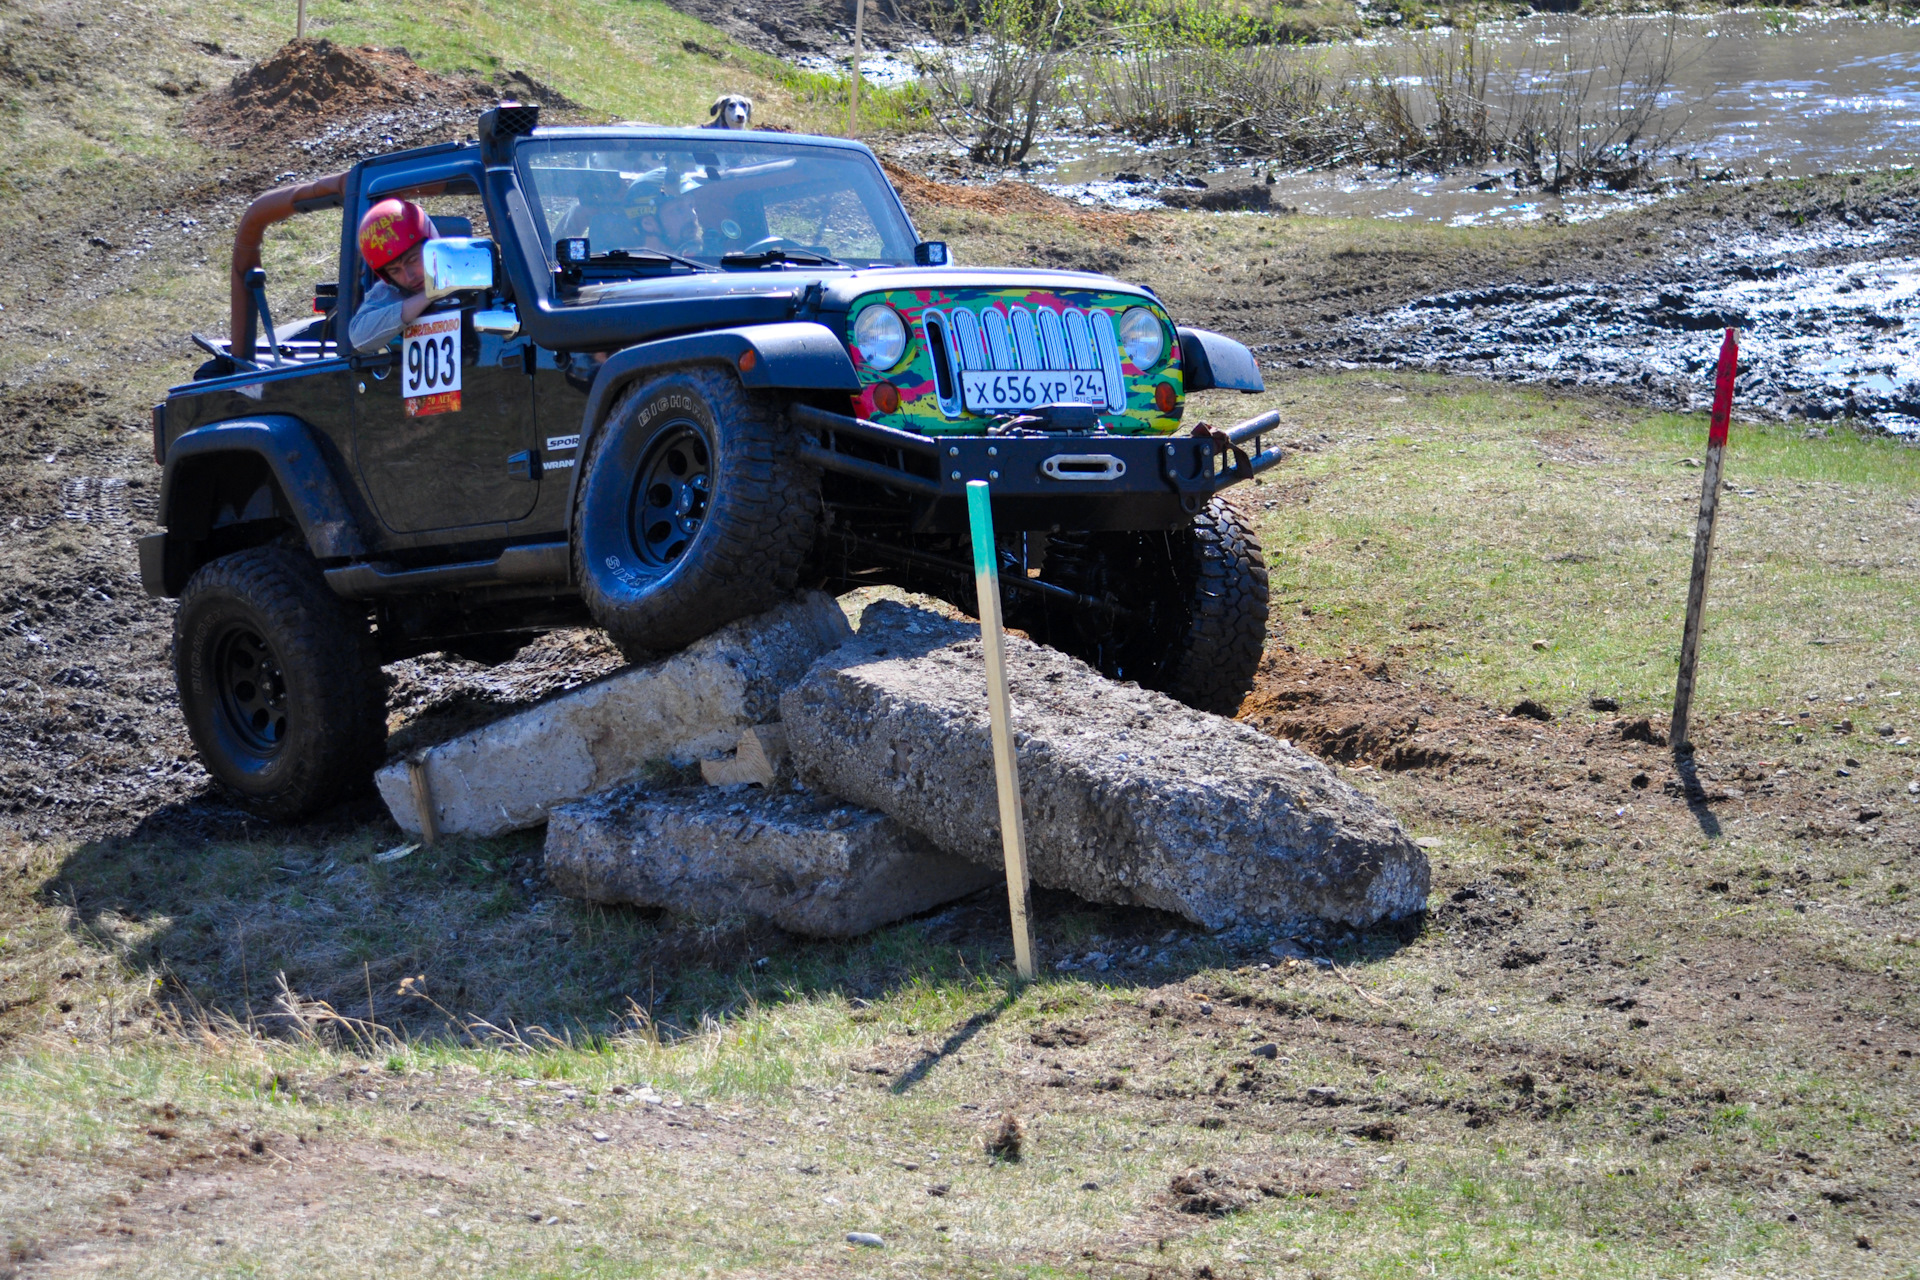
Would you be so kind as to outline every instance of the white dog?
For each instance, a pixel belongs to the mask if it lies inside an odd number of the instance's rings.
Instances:
[[[750,99],[741,95],[729,94],[717,99],[710,108],[709,114],[711,118],[701,127],[717,129],[749,129],[753,103]]]

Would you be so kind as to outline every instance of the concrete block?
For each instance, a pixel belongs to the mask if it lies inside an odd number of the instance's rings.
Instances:
[[[398,824],[413,834],[423,833],[423,801],[440,833],[487,835],[539,825],[554,806],[635,779],[650,760],[686,765],[733,747],[744,729],[778,718],[778,699],[815,659],[852,635],[846,616],[832,597],[810,592],[764,614],[735,622],[668,658],[644,666],[630,667],[385,766],[375,777],[382,796]],[[408,775],[411,762],[425,795]]]
[[[546,875],[561,893],[591,901],[664,907],[702,918],[741,914],[763,918],[795,934],[830,937],[856,936],[997,882],[995,871],[939,850],[885,816],[809,792],[705,787],[657,791],[638,786],[618,789],[552,810],[545,846]]]
[[[1009,671],[1031,870],[1035,882],[1099,902],[1140,904],[1171,911],[1211,928],[1251,924],[1288,928],[1325,920],[1360,926],[1423,911],[1430,885],[1427,858],[1387,810],[1306,753],[1229,719],[1192,710],[1161,694],[1107,680],[1087,665],[1051,649],[1009,636]],[[796,770],[806,784],[888,814],[945,849],[994,868],[1003,865],[979,632],[926,612],[883,601],[866,608],[857,640],[822,658],[781,703]]]

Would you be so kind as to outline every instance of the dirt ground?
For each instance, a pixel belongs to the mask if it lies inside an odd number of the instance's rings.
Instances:
[[[1038,896],[1053,977],[1100,982],[1100,998],[1043,984],[1013,1003],[953,1009],[926,992],[1004,962],[1006,906],[986,893],[870,944],[830,948],[747,929],[555,907],[539,883],[537,838],[465,845],[445,862],[372,862],[401,835],[370,798],[301,828],[269,830],[225,802],[192,758],[170,687],[170,606],[141,594],[131,543],[151,527],[158,476],[148,457],[146,407],[198,361],[178,326],[93,306],[193,270],[218,274],[227,230],[248,198],[287,172],[325,172],[381,138],[420,142],[467,130],[458,84],[418,84],[403,66],[333,110],[308,71],[247,81],[257,93],[295,84],[317,107],[258,148],[204,104],[170,126],[228,140],[229,167],[0,230],[0,325],[17,343],[0,383],[0,821],[15,936],[45,956],[21,990],[0,991],[0,1044],[27,1055],[47,1044],[199,1043],[249,1111],[177,1083],[65,1085],[113,1139],[70,1160],[53,1143],[11,1145],[3,1275],[128,1274],[154,1264],[213,1271],[305,1239],[363,1239],[320,1223],[376,1223],[398,1274],[425,1259],[484,1275],[628,1244],[637,1219],[669,1267],[751,1254],[760,1207],[830,1241],[788,1274],[844,1273],[840,1231],[862,1212],[915,1249],[921,1269],[989,1274],[1006,1259],[1068,1275],[1358,1274],[1287,1243],[1318,1239],[1331,1259],[1371,1205],[1399,1223],[1484,1209],[1459,1183],[1501,1187],[1515,1223],[1581,1213],[1581,1245],[1652,1243],[1681,1259],[1753,1217],[1758,1249],[1809,1274],[1898,1274],[1920,1217],[1911,1080],[1920,1021],[1890,957],[1915,941],[1908,891],[1920,830],[1903,763],[1847,753],[1877,722],[1836,733],[1832,708],[1706,717],[1698,766],[1677,769],[1652,723],[1573,703],[1531,709],[1466,699],[1391,653],[1333,656],[1287,632],[1311,625],[1313,601],[1292,602],[1241,718],[1341,763],[1430,843],[1437,904],[1419,935],[1206,938],[1171,918]],[[1340,227],[1261,248],[1259,223],[1078,211],[1023,187],[954,190],[900,175],[915,217],[972,256],[1096,268],[1154,283],[1177,316],[1257,343],[1276,380],[1368,355],[1361,319],[1423,294],[1529,278],[1658,276],[1663,236],[1881,220],[1897,243],[1917,230],[1903,182],[1722,189],[1576,229],[1466,237]],[[544,1006],[605,1030],[608,1009],[636,1010],[743,1080],[786,1063],[795,1102],[694,1084],[654,1092],[608,1054],[539,1080],[521,1042],[483,1071],[381,1042],[311,1053],[270,992],[263,955],[283,943],[299,990],[378,1024],[427,1035]],[[437,655],[391,668],[395,749],[600,674],[617,658],[595,632],[566,632],[493,669]],[[844,1010],[843,1038],[815,1040],[805,1022],[748,1045],[726,1039],[726,1017],[806,997]],[[1014,1194],[980,1146],[1006,1112],[1029,1118],[1027,1190]],[[9,43],[6,66],[56,68],[79,48],[72,30]],[[1262,1205],[1287,1240],[1233,1235]],[[450,1015],[404,990],[407,976],[429,972]],[[269,1049],[254,1049],[217,1014],[269,1031]],[[322,930],[310,905],[337,891],[345,904]]]
[[[167,651],[169,605],[142,596],[130,544],[151,525],[157,475],[146,455],[145,407],[197,360],[179,333],[106,336],[117,356],[110,369],[62,355],[15,367],[0,385],[0,416],[12,445],[0,467],[7,509],[0,522],[0,627],[9,660],[0,687],[0,823],[34,836],[128,830],[181,806],[228,815],[189,751],[172,701]],[[1549,245],[1497,233],[1452,244],[1363,231],[1327,244],[1310,238],[1261,255],[1232,237],[1258,233],[1255,221],[1230,219],[1224,244],[1205,220],[1082,209],[1018,183],[981,188],[936,183],[889,166],[915,214],[976,256],[1106,271],[1154,284],[1178,317],[1246,339],[1270,367],[1337,364],[1366,357],[1366,334],[1351,322],[1425,294],[1524,278],[1658,276],[1660,237],[1683,225],[1693,233],[1888,221],[1895,243],[1919,233],[1911,183],[1734,188],[1563,231]],[[492,87],[433,76],[393,51],[347,49],[309,40],[256,67],[236,66],[226,87],[209,88],[181,112],[178,127],[223,145],[232,166],[219,174],[186,174],[140,201],[92,208],[81,223],[49,221],[10,229],[0,272],[8,328],[74,350],[101,348],[60,321],[81,300],[130,291],[156,261],[197,263],[216,276],[223,233],[254,193],[286,177],[289,151],[301,151],[300,177],[346,164],[377,136],[388,146],[421,143],[466,133],[472,108]],[[425,707],[419,689],[454,702],[545,694],[553,686],[543,650],[494,673],[456,660],[397,666],[394,728]],[[15,66],[51,65],[76,53],[69,36],[51,31],[8,50]],[[245,126],[263,108],[276,123],[264,135]]]

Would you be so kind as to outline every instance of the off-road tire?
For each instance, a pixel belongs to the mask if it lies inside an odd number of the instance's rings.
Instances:
[[[1041,575],[1046,581],[1126,610],[1126,620],[1089,607],[1069,611],[1051,603],[1021,617],[1037,638],[1084,659],[1110,676],[1160,690],[1199,710],[1232,715],[1252,685],[1265,643],[1268,618],[1268,575],[1262,551],[1246,517],[1217,495],[1185,529],[1163,532],[1052,535]]]
[[[1159,688],[1196,709],[1232,716],[1252,686],[1265,645],[1269,615],[1269,578],[1263,552],[1247,518],[1234,506],[1216,496],[1176,542],[1186,561],[1175,568],[1185,584],[1189,623],[1168,655]]]
[[[794,459],[794,435],[777,400],[745,390],[729,369],[694,365],[642,381],[621,396],[585,452],[573,516],[574,573],[592,616],[631,660],[678,649],[739,618],[772,608],[792,592],[814,541],[819,507],[818,478]],[[698,491],[674,463],[706,469],[706,487]],[[672,514],[689,501],[700,508],[694,522]],[[660,506],[654,499],[675,495],[675,502]]]
[[[275,820],[294,821],[311,815],[364,786],[382,757],[386,733],[384,683],[365,613],[329,590],[312,556],[287,547],[269,544],[209,561],[192,575],[179,601],[172,634],[175,675],[186,726],[204,766],[246,809]]]

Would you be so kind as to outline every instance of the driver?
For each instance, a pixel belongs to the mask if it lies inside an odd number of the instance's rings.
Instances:
[[[696,254],[703,252],[703,235],[697,210],[684,183],[670,179],[663,181],[644,178],[635,182],[627,189],[623,210],[642,237],[642,246],[683,255]]]
[[[361,256],[378,280],[365,294],[348,327],[349,343],[355,351],[366,355],[385,346],[428,307],[421,248],[436,235],[430,216],[412,201],[389,198],[374,204],[362,218],[358,233]]]

